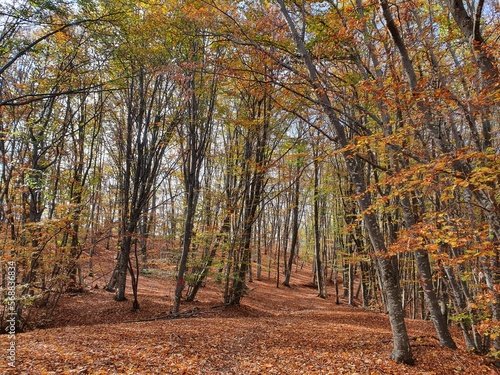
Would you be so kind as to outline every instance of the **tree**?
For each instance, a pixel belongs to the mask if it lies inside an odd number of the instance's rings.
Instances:
[[[131,275],[134,296],[133,309],[138,309],[137,290],[139,271],[137,248],[137,236],[143,216],[148,215],[147,208],[158,186],[156,182],[162,171],[163,157],[177,127],[181,120],[184,107],[185,83],[173,63],[166,58],[169,45],[161,44],[154,55],[148,54],[148,46],[154,39],[149,28],[151,21],[159,19],[165,21],[163,12],[157,13],[155,9],[144,8],[142,13],[124,19],[120,22],[122,43],[115,51],[115,59],[114,63],[118,76],[118,82],[123,81],[125,86],[118,88],[116,100],[118,111],[115,116],[116,120],[116,136],[120,146],[116,160],[118,164],[121,201],[121,221],[119,251],[115,270],[107,286],[107,290],[115,290],[115,300],[124,301],[127,272]],[[131,249],[135,249],[134,257],[135,261],[131,258]],[[142,25],[142,20],[151,20]]]
[[[300,222],[299,218],[300,204],[300,196],[301,176],[304,170],[304,151],[297,139],[298,143],[296,147],[297,149],[296,154],[292,154],[292,161],[296,165],[291,165],[293,177],[292,204],[291,208],[292,214],[292,219],[291,228],[292,236],[290,246],[290,254],[289,254],[285,269],[285,279],[283,283],[285,286],[290,287],[290,280],[294,261],[298,255],[299,230]]]
[[[183,231],[182,246],[182,252],[179,264],[172,315],[178,316],[182,294],[185,284],[184,275],[186,271],[188,257],[193,237],[194,220],[200,192],[200,175],[212,135],[213,121],[218,89],[218,75],[216,66],[211,66],[207,50],[209,39],[192,40],[190,53],[191,61],[198,63],[195,69],[188,68],[187,77],[189,90],[187,106],[187,115],[184,120],[183,126],[179,128],[179,135],[181,142],[181,151],[183,163],[183,174],[184,180],[186,213]]]
[[[269,96],[265,94],[259,98],[247,93],[243,93],[243,99],[248,103],[247,112],[243,115],[248,117],[249,124],[245,130],[241,168],[243,172],[241,179],[242,187],[241,226],[237,235],[234,252],[235,261],[232,265],[233,269],[231,278],[232,284],[225,296],[225,302],[229,304],[238,305],[243,297],[246,286],[246,278],[248,270],[251,265],[251,244],[253,227],[258,217],[258,210],[263,196],[266,172],[269,155],[266,148],[270,130],[270,118],[271,104]]]
[[[317,99],[335,132],[334,138],[344,150],[347,169],[353,181],[355,188],[355,193],[358,197],[358,203],[364,215],[364,221],[377,257],[382,276],[384,288],[387,296],[387,304],[393,335],[394,348],[391,357],[397,362],[402,362],[410,364],[414,363],[404,319],[404,312],[401,307],[400,292],[396,274],[390,259],[385,256],[387,249],[375,215],[370,209],[371,205],[371,198],[366,186],[363,176],[363,161],[347,149],[348,141],[343,127],[333,108],[325,87],[321,86],[321,79],[303,39],[299,33],[291,16],[282,0],[278,0],[281,11],[288,25],[298,51],[303,60],[309,75],[309,81],[317,95]]]
[[[313,214],[314,248],[315,272],[317,280],[318,294],[319,298],[327,298],[327,293],[326,286],[327,286],[324,263],[326,260],[321,249],[320,213],[320,199],[321,199],[319,186],[321,169],[320,168],[320,162],[318,153],[315,146],[313,145],[314,150],[313,155],[314,176],[313,179]]]

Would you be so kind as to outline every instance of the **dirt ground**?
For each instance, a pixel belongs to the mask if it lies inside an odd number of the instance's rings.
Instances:
[[[126,302],[114,302],[113,295],[102,290],[108,280],[106,267],[97,263],[96,277],[85,279],[87,287],[84,293],[64,294],[50,322],[40,322],[44,327],[16,335],[16,365],[14,369],[8,367],[4,357],[0,361],[0,373],[11,374],[296,374],[444,374],[498,374],[497,370],[488,364],[487,358],[478,356],[465,350],[460,332],[454,328],[453,333],[460,349],[452,350],[441,347],[430,322],[407,320],[416,366],[396,364],[388,358],[392,345],[391,333],[387,314],[346,305],[344,300],[340,305],[335,305],[335,298],[319,299],[311,285],[310,269],[299,269],[292,276],[291,287],[277,286],[274,278],[249,283],[248,295],[243,298],[241,306],[231,307],[222,305],[221,287],[213,281],[200,290],[196,302],[182,304],[182,318],[167,318],[173,301],[173,278],[157,275],[141,276],[139,282],[141,310],[135,312],[131,311],[131,295]],[[108,265],[112,254],[105,254],[101,261]]]

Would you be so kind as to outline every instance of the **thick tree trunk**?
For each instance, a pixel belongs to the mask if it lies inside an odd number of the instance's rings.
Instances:
[[[381,272],[383,287],[387,300],[387,308],[393,336],[393,350],[391,354],[391,359],[398,363],[414,364],[413,358],[409,342],[409,338],[407,332],[404,320],[404,311],[401,305],[401,292],[398,284],[397,283],[397,272],[394,268],[390,259],[384,256],[381,256],[377,258]]]
[[[370,194],[366,191],[366,187],[359,160],[353,157],[346,157],[346,162],[350,175],[352,176],[356,194],[358,197],[358,203],[363,214],[364,222],[370,238],[378,262],[381,275],[383,289],[385,293],[388,312],[393,335],[393,351],[390,358],[399,363],[414,364],[414,361],[409,342],[409,339],[404,320],[405,314],[402,305],[397,269],[394,268],[394,263],[388,255],[383,236],[377,221],[376,215],[369,210],[371,206],[371,199]]]

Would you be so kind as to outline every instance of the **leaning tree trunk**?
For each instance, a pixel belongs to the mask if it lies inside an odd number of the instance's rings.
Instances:
[[[172,313],[173,316],[177,316],[179,313],[182,294],[185,284],[184,275],[186,271],[189,251],[192,242],[194,221],[197,199],[195,189],[197,189],[193,175],[190,179],[189,185],[189,190],[187,194],[187,204],[183,238],[183,245],[181,259],[180,258],[178,273],[174,297],[174,303]]]
[[[362,171],[360,160],[352,156],[346,158],[347,168],[353,180],[356,195],[358,196],[358,203],[363,214],[364,222],[378,262],[381,275],[383,289],[386,295],[386,301],[389,318],[393,334],[393,350],[391,357],[395,362],[399,363],[414,364],[414,362],[404,319],[405,315],[401,299],[401,291],[399,285],[398,272],[395,268],[391,257],[389,257],[384,238],[377,221],[376,215],[369,210],[371,206],[371,196],[367,191]]]
[[[223,244],[227,241],[227,237],[230,230],[230,215],[227,215],[224,220],[221,228],[219,232],[216,237],[215,241],[210,252],[204,262],[203,266],[201,270],[197,276],[193,287],[190,292],[186,297],[186,302],[192,302],[195,298],[198,291],[207,277],[211,266],[219,248]]]
[[[388,310],[393,336],[393,350],[390,358],[399,363],[413,364],[414,362],[404,319],[404,313],[401,302],[401,298],[397,275],[389,258],[384,239],[376,218],[375,214],[368,211],[371,205],[371,197],[366,188],[361,160],[352,152],[346,149],[343,153],[346,162],[347,170],[353,181],[358,203],[362,212],[364,212],[364,222],[367,230],[380,267],[383,284],[386,293]],[[349,145],[344,127],[339,120],[326,90],[321,84],[321,80],[308,50],[284,4],[284,0],[277,0],[288,25],[295,43],[308,71],[310,83],[316,93],[318,101],[334,130],[336,134],[333,138],[343,148]]]
[[[418,271],[420,275],[420,280],[423,291],[426,304],[440,341],[443,346],[453,349],[457,348],[456,344],[453,339],[449,330],[446,318],[442,313],[437,296],[436,289],[434,285],[429,257],[428,253],[422,249],[416,249],[414,252],[414,256]],[[402,198],[403,214],[407,228],[411,228],[417,223],[412,210],[410,198],[406,195]]]

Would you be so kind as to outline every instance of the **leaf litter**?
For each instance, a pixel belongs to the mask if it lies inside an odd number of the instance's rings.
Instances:
[[[46,322],[44,327],[16,335],[16,366],[13,370],[0,360],[0,373],[36,375],[83,374],[303,374],[367,374],[447,375],[452,374],[499,374],[486,357],[475,355],[464,348],[459,330],[451,329],[459,347],[456,351],[441,347],[430,321],[407,320],[416,366],[398,365],[388,358],[392,345],[392,337],[387,314],[346,305],[343,300],[337,306],[333,296],[325,300],[317,297],[315,289],[311,288],[309,271],[298,270],[292,276],[291,288],[284,287],[276,288],[275,280],[260,280],[248,284],[249,290],[240,306],[221,306],[221,292],[218,284],[210,282],[199,293],[196,302],[182,304],[182,318],[168,319],[173,294],[168,286],[173,280],[150,276],[141,278],[139,284],[141,309],[135,313],[130,310],[131,302],[116,302],[102,287],[90,280],[86,293],[64,295],[50,322]]]

